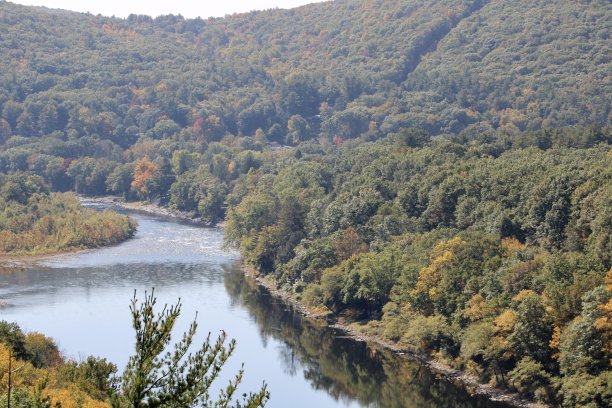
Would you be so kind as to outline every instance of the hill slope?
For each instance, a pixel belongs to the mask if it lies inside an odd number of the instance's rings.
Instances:
[[[578,124],[610,124],[610,47],[611,6],[603,2],[448,0],[424,1],[353,1],[339,0],[287,10],[272,10],[231,16],[223,19],[187,20],[173,15],[159,17],[131,16],[126,20],[0,3],[0,26],[5,34],[0,38],[2,123],[0,137],[7,139],[10,135],[39,136],[61,130],[73,137],[96,135],[127,147],[143,134],[156,138],[170,136],[192,126],[186,137],[203,141],[218,140],[227,132],[236,135],[253,135],[260,127],[268,138],[285,144],[319,136],[353,138],[365,133],[390,132],[405,127],[419,127],[434,133],[461,131],[471,124],[514,131]],[[306,119],[310,127],[297,131],[288,121],[294,114]]]
[[[612,7],[601,2],[535,1],[511,1],[495,0],[490,2],[477,13],[463,20],[439,45],[438,49],[421,64],[407,83],[408,89],[433,92],[438,98],[444,98],[462,109],[471,110],[481,120],[508,130],[531,130],[544,127],[590,123],[610,124],[610,96],[612,92],[611,64],[612,46],[609,38],[612,25]]]

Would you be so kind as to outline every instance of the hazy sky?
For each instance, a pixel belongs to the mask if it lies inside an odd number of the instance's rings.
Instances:
[[[197,0],[9,0],[12,2],[27,5],[45,6],[49,8],[58,8],[108,16],[127,17],[130,13],[150,15],[154,17],[164,14],[180,14],[191,19],[198,16],[204,18],[212,16],[221,17],[228,14],[273,8],[291,8],[310,3],[320,2],[324,0]]]

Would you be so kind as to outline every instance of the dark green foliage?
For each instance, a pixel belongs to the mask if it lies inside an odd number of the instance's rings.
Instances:
[[[536,396],[541,400],[547,400],[546,396],[549,392],[548,390],[550,386],[550,376],[544,369],[543,365],[528,357],[521,359],[515,368],[508,373],[509,378],[513,387],[523,394],[531,396]]]
[[[116,194],[121,195],[125,198],[128,198],[131,190],[131,184],[133,180],[134,172],[133,165],[129,164],[123,165],[118,165],[108,176],[106,180],[106,187],[107,191]]]
[[[562,406],[568,408],[579,407],[600,408],[609,407],[612,403],[612,372],[609,370],[597,376],[582,374],[574,375],[566,378],[561,387],[560,394],[563,399]]]
[[[560,352],[559,363],[561,372],[566,375],[572,375],[580,373],[597,374],[604,370],[608,370],[611,357],[610,350],[605,349],[605,339],[598,331],[595,325],[598,318],[604,317],[604,312],[600,306],[606,304],[612,296],[611,292],[600,285],[583,296],[582,310],[579,316],[574,319],[567,327],[560,339]]]
[[[581,148],[549,144],[546,150],[509,144],[505,135],[492,133],[482,140],[436,139],[415,143],[409,137],[415,131],[406,131],[407,143],[396,135],[374,143],[347,143],[318,151],[300,148],[301,156],[280,151],[235,186],[225,228],[229,243],[239,246],[246,261],[261,273],[274,275],[278,286],[299,294],[306,305],[333,316],[370,322],[365,330],[384,337],[404,347],[443,358],[498,386],[512,387],[536,399],[549,402],[583,398],[577,375],[592,376],[592,384],[602,384],[609,358],[604,306],[609,298],[603,280],[611,265],[605,252],[610,233],[596,224],[607,225],[610,147],[607,143]],[[579,140],[574,129],[555,132]]]
[[[83,390],[91,397],[98,400],[106,400],[118,390],[118,378],[114,375],[118,372],[115,364],[108,362],[106,359],[89,356],[84,360],[79,362],[72,360],[66,362],[58,368],[58,373],[61,380],[65,382],[77,384],[80,389]]]
[[[548,361],[549,348],[548,345],[552,335],[551,323],[546,320],[546,313],[539,297],[535,294],[530,294],[520,302],[517,311],[517,317],[514,329],[508,339],[518,356],[529,358],[540,363]]]
[[[302,240],[298,246],[294,250],[295,256],[286,264],[287,274],[292,281],[301,277],[306,283],[315,282],[319,280],[321,271],[338,263],[338,255],[335,247],[333,238],[332,237],[322,240]]]
[[[27,358],[32,364],[36,368],[57,366],[63,361],[58,347],[54,340],[39,333],[28,333],[25,337],[25,346]]]
[[[21,359],[28,359],[28,354],[26,349],[25,340],[26,342],[25,336],[21,329],[16,323],[12,323],[2,320],[0,323],[0,342],[8,346],[13,352],[15,357]]]
[[[26,388],[16,388],[11,394],[11,407],[18,408],[50,408],[50,404],[44,405],[38,405],[34,400]],[[7,394],[2,394],[0,397],[0,404],[3,406],[8,406]]]
[[[221,183],[204,168],[200,168],[185,172],[179,176],[170,189],[170,206],[181,211],[198,211],[203,219],[213,224],[223,217],[223,213],[222,208],[226,191],[226,187]]]
[[[32,196],[39,193],[48,194],[48,189],[44,184],[43,180],[39,177],[33,176],[22,173],[18,173],[8,177],[2,177],[1,181],[0,194],[5,201],[13,201],[22,205],[25,205]]]
[[[37,368],[44,368],[54,366],[62,362],[59,350],[53,339],[47,337],[39,333],[30,333],[24,334],[20,328],[16,323],[9,323],[5,321],[0,321],[0,342],[8,347],[12,351],[13,358],[27,361]]]
[[[453,337],[452,329],[447,325],[446,321],[443,317],[438,315],[426,317],[422,316],[416,316],[407,323],[404,333],[399,341],[406,346],[421,353],[426,353],[432,350],[452,350],[455,346],[455,341]]]

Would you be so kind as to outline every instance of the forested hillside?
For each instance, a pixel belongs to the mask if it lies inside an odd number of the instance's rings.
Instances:
[[[42,177],[52,190],[147,200],[192,214],[211,224],[225,219],[227,244],[239,247],[248,265],[316,311],[406,349],[422,353],[495,384],[559,406],[612,406],[612,218],[611,47],[612,5],[607,1],[399,0],[338,0],[287,10],[271,10],[211,19],[186,20],[179,16],[112,18],[0,3],[0,172],[12,177]],[[3,225],[14,215],[4,212]]]
[[[4,34],[1,38],[3,135],[44,136],[60,130],[73,137],[94,136],[127,147],[143,135],[157,139],[181,133],[183,139],[206,141],[221,139],[225,133],[252,137],[259,128],[272,140],[290,143],[319,135],[353,138],[369,131],[395,131],[402,127],[421,127],[433,133],[458,132],[470,125],[506,127],[511,131],[577,124],[609,124],[610,62],[610,5],[605,2],[448,0],[428,1],[345,1],[340,0],[288,10],[274,10],[207,20],[188,20],[172,15],[155,18],[132,16],[126,20],[18,6],[2,2],[0,13]],[[295,129],[303,118],[313,123],[315,115],[321,115],[321,130],[316,122],[307,129]],[[293,126],[289,131],[289,119],[295,115]]]
[[[468,138],[499,132],[512,136],[524,131],[571,125],[610,125],[611,69],[609,31],[612,7],[607,2],[446,0],[430,1],[336,1],[283,10],[272,10],[204,20],[170,15],[154,18],[134,15],[121,19],[0,3],[0,132],[0,172],[31,171],[45,178],[54,190],[74,190],[87,194],[113,194],[159,200],[182,210],[192,210],[212,223],[223,216],[223,199],[238,176],[259,165],[258,154],[272,143],[293,146],[312,139],[325,144],[349,139],[374,140],[405,128],[421,128],[434,135],[463,133]]]
[[[405,83],[411,91],[429,92],[435,99],[449,101],[469,117],[467,124],[480,126],[492,126],[510,132],[588,123],[610,124],[610,95],[612,91],[610,29],[612,25],[612,8],[605,2],[576,2],[559,0],[511,1],[498,0],[489,2],[477,13],[465,19],[439,43],[437,51],[428,55]],[[467,120],[457,116],[456,122],[442,122],[441,129],[462,130]],[[428,106],[426,113],[443,117],[451,116],[452,104],[439,111]]]
[[[460,138],[430,141],[423,131],[407,130],[375,143],[347,143],[327,149],[312,145],[284,153],[239,180],[229,198],[231,206],[227,217],[226,240],[240,248],[246,262],[281,288],[300,298],[305,305],[366,333],[376,335],[406,349],[426,354],[500,386],[508,387],[547,402],[568,406],[609,406],[610,400],[612,344],[611,307],[612,297],[612,152],[610,145],[612,135],[593,129],[528,132],[513,139],[501,136],[470,141]]]

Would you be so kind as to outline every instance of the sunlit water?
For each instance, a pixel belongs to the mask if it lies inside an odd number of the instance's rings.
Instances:
[[[0,267],[0,319],[17,322],[25,331],[39,331],[56,339],[65,356],[77,359],[90,355],[105,357],[122,368],[133,351],[133,333],[128,305],[135,291],[142,298],[145,290],[155,289],[160,305],[182,301],[183,311],[178,330],[184,330],[197,313],[201,340],[210,331],[214,337],[222,330],[237,341],[237,348],[218,383],[224,385],[243,363],[246,371],[240,391],[257,390],[265,379],[272,397],[268,405],[273,408],[312,407],[495,407],[502,406],[469,396],[465,391],[435,377],[416,362],[347,338],[340,333],[304,319],[288,306],[277,300],[243,276],[239,257],[236,252],[222,250],[222,230],[206,229],[165,218],[138,214],[130,214],[140,223],[135,238],[115,247],[52,258],[47,261]]]

